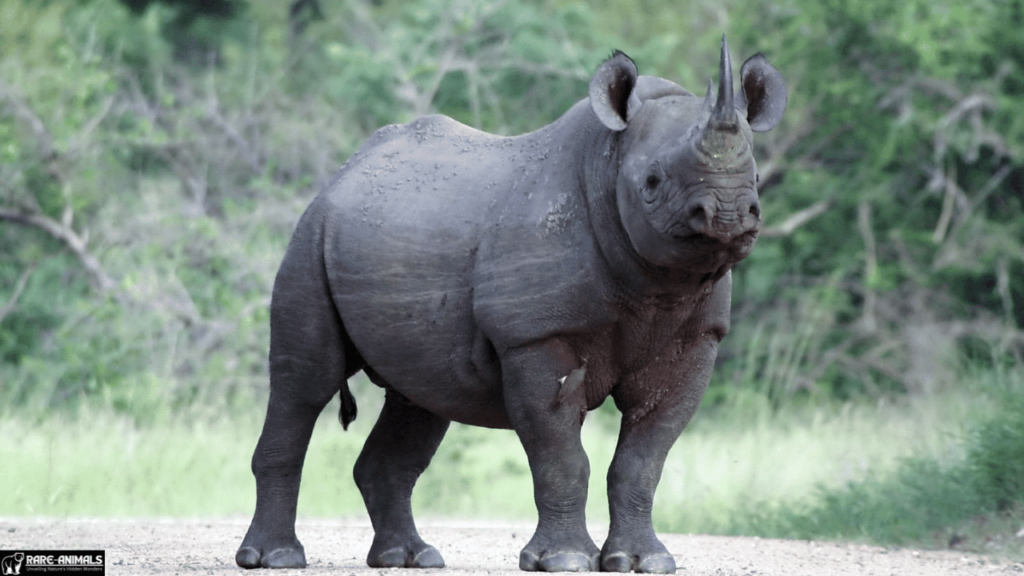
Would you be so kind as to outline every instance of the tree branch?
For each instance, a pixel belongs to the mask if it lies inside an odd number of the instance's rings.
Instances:
[[[94,288],[103,293],[110,293],[123,305],[133,304],[152,309],[162,309],[169,310],[180,320],[188,326],[202,325],[203,320],[192,302],[182,303],[176,299],[168,297],[164,294],[141,294],[128,292],[120,289],[117,284],[106,272],[96,257],[86,249],[86,241],[72,229],[63,227],[59,222],[44,215],[36,214],[27,214],[0,207],[0,220],[6,220],[39,229],[64,243],[76,256],[89,275],[90,281]]]
[[[249,143],[235,127],[232,123],[227,121],[220,112],[218,106],[215,102],[211,102],[207,108],[207,117],[215,124],[238,149],[245,158],[250,168],[255,175],[261,172],[262,164],[260,157]]]
[[[114,96],[109,96],[105,101],[99,113],[95,116],[86,122],[78,134],[73,137],[68,147],[68,155],[76,157],[80,150],[91,143],[91,135],[99,125],[109,114],[115,102]]]
[[[183,304],[162,294],[152,298],[143,298],[122,289],[88,248],[88,233],[77,233],[73,226],[74,215],[66,173],[78,158],[79,152],[92,145],[94,132],[109,114],[115,101],[113,97],[107,98],[98,114],[88,120],[75,136],[59,146],[43,121],[31,106],[20,98],[0,80],[0,101],[6,100],[14,115],[24,123],[35,136],[40,160],[64,194],[64,205],[58,220],[44,214],[33,194],[17,194],[25,198],[21,206],[12,205],[15,199],[0,207],[0,219],[40,230],[59,241],[73,253],[87,273],[93,289],[103,294],[110,294],[122,305],[135,305],[155,309],[168,309],[189,327],[199,324],[203,321],[193,303]],[[190,188],[200,202],[206,194],[206,178],[191,166],[200,164],[200,160],[192,157],[178,158],[177,149],[165,147],[157,148],[178,172],[186,186]],[[10,300],[0,308],[0,321],[12,311],[27,282],[34,265],[20,279]],[[147,116],[156,119],[156,114],[145,98],[137,98]],[[187,151],[183,147],[180,154],[185,155]]]
[[[964,195],[955,181],[956,177],[954,166],[952,177],[945,175],[943,177],[943,182],[945,190],[942,209],[938,222],[932,236],[932,242],[935,244],[940,244],[945,240],[948,228],[952,220],[956,197]]]
[[[826,199],[816,203],[791,215],[779,225],[765,228],[760,232],[759,236],[772,238],[775,237],[783,237],[792,234],[796,229],[829,210],[835,202],[831,199]]]
[[[32,264],[23,272],[17,282],[12,296],[8,299],[7,303],[0,307],[0,325],[8,315],[14,310],[21,295],[27,285],[29,279],[34,272],[36,268],[35,264]]]
[[[88,273],[93,287],[102,292],[108,292],[117,285],[106,272],[98,260],[88,251],[85,239],[75,232],[72,228],[63,226],[60,222],[41,214],[28,214],[0,207],[0,219],[40,229],[61,242],[74,253]]]
[[[15,115],[25,123],[35,136],[38,143],[40,156],[46,160],[55,155],[55,149],[52,136],[41,119],[30,106],[10,90],[4,82],[0,81],[0,96],[8,100]]]
[[[877,297],[873,286],[875,277],[877,273],[877,249],[871,221],[871,204],[866,201],[859,202],[857,226],[865,245],[864,292],[864,301],[861,320],[863,329],[868,333],[874,333],[877,328],[875,309]]]
[[[813,132],[815,126],[813,120],[809,120],[800,127],[791,132],[775,147],[769,150],[770,155],[768,159],[759,166],[759,180],[762,185],[769,182],[775,174],[783,170],[783,164],[797,165],[817,155],[832,143],[839,136],[851,129],[849,124],[842,125],[820,139],[793,161],[784,162],[784,156],[794,147]]]

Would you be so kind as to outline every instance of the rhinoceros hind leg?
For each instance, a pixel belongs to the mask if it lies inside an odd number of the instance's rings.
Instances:
[[[256,480],[257,495],[255,512],[250,526],[236,555],[236,563],[243,567],[301,568],[306,565],[304,550],[295,533],[296,510],[302,469],[309,441],[318,416],[331,398],[345,388],[347,378],[362,367],[363,362],[352,345],[328,291],[321,257],[317,257],[315,244],[293,241],[278,274],[271,303],[270,394],[264,426],[252,459],[252,471]]]
[[[243,568],[301,568],[306,566],[304,550],[295,533],[296,510],[302,466],[307,446],[319,409],[315,407],[298,408],[294,406],[287,408],[288,402],[275,402],[275,394],[272,386],[271,399],[263,432],[253,457],[252,467],[257,486],[257,505],[251,524],[236,555],[236,563]]]
[[[384,383],[379,382],[387,388],[386,400],[378,420],[369,436],[355,465],[354,476],[364,500],[376,534],[367,558],[367,564],[372,567],[440,568],[445,564],[439,552],[420,538],[412,516],[411,497],[414,485],[420,474],[425,470],[448,428],[449,422],[413,404]]]

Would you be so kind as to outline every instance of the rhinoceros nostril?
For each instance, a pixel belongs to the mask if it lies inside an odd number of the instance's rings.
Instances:
[[[750,214],[759,219],[760,217],[761,211],[758,203],[755,202],[750,206],[749,211]]]
[[[714,216],[714,211],[709,206],[705,206],[702,202],[690,208],[687,213],[688,220],[687,222],[691,230],[697,233],[702,234],[707,233],[711,226]]]
[[[712,199],[702,198],[690,202],[684,211],[686,223],[691,230],[699,234],[706,234],[712,226],[716,216],[716,205]]]

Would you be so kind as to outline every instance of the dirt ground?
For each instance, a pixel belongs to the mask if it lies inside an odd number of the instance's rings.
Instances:
[[[232,559],[249,521],[245,518],[183,520],[179,519],[56,519],[0,518],[0,549],[105,549],[108,574],[242,574]],[[673,534],[662,534],[662,540],[674,555],[681,576],[834,576],[847,575],[910,576],[1015,574],[1024,572],[1023,564],[992,561],[983,557],[954,552],[919,551],[834,543]],[[426,572],[459,575],[518,575],[518,553],[532,533],[532,524],[463,521],[438,519],[419,522],[421,535],[440,550],[449,567]],[[274,576],[290,574],[308,576],[326,574],[362,576],[398,575],[400,571],[367,568],[363,560],[373,535],[368,522],[358,521],[302,520],[296,530],[306,549],[308,569],[274,571]],[[595,525],[590,531],[596,542],[602,543],[605,533]]]

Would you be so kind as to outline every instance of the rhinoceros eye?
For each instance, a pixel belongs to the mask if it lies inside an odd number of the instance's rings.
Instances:
[[[657,189],[664,180],[665,174],[663,170],[656,162],[651,168],[644,181],[644,185],[641,191],[643,199],[648,203],[654,203],[657,199]]]

